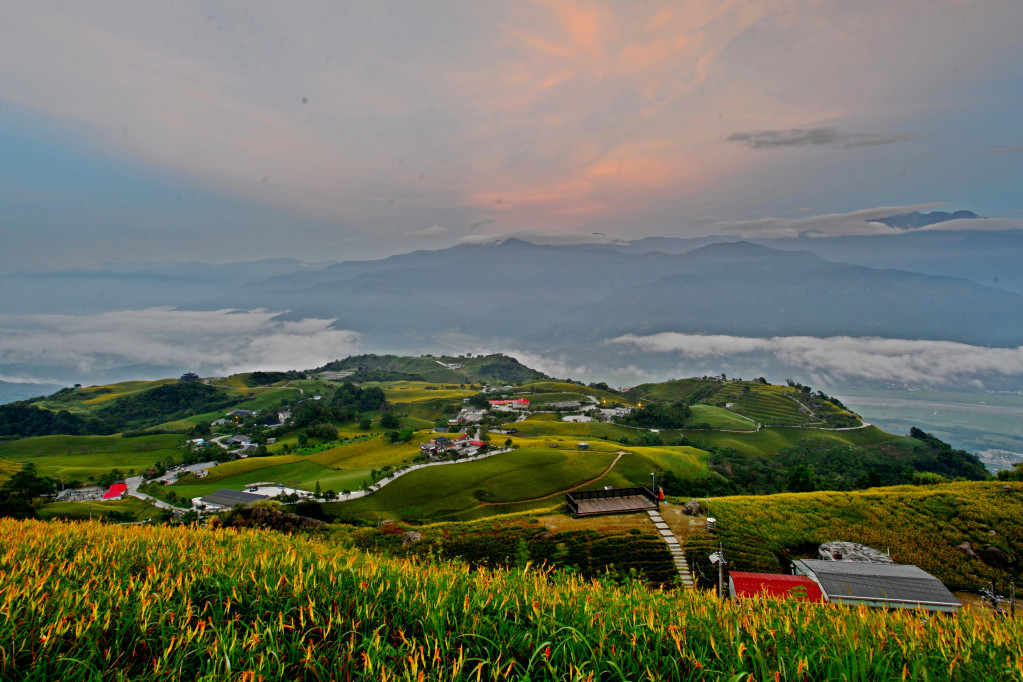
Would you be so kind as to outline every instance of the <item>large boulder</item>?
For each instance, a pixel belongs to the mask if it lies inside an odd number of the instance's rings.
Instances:
[[[308,530],[322,527],[326,524],[322,521],[287,512],[268,506],[254,506],[242,510],[240,516],[247,523],[238,525],[247,525],[251,527],[267,528],[284,532],[291,532],[297,530]]]
[[[982,560],[989,565],[1001,568],[1009,568],[1015,561],[1014,557],[997,547],[992,545],[987,545],[980,549],[979,554]]]
[[[964,554],[966,557],[972,560],[979,559],[979,556],[973,548],[970,542],[965,541],[954,548]]]
[[[706,512],[705,508],[699,500],[695,499],[691,499],[683,505],[682,510],[685,515],[694,516],[704,516]]]
[[[402,535],[402,546],[405,547],[417,544],[422,541],[422,535],[418,532],[409,530]]]

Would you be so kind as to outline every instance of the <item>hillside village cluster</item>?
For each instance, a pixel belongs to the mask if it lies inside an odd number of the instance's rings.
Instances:
[[[601,407],[598,399],[556,401],[534,406],[528,398],[510,398],[487,399],[487,407],[476,408],[467,397],[458,413],[441,426],[435,428],[436,435],[428,441],[420,443],[420,457],[426,461],[471,459],[486,451],[489,446],[489,436],[481,436],[486,426],[496,421],[523,420],[534,412],[557,412],[564,421],[609,421],[626,415],[633,409],[627,406]],[[288,426],[292,420],[294,409],[305,402],[322,400],[322,395],[312,395],[280,409],[263,411],[235,408],[210,423],[211,427],[222,434],[193,438],[188,443],[190,450],[196,454],[223,451],[223,459],[241,459],[260,454],[260,448],[274,444],[278,438],[268,434]],[[254,483],[241,491],[226,489],[192,499],[192,510],[201,514],[215,514],[241,504],[249,504],[266,499],[296,499],[322,502],[326,499],[304,490],[295,489],[273,482]],[[61,499],[70,501],[103,500],[119,500],[130,494],[137,494],[138,482],[133,488],[122,480],[108,487],[90,486],[66,492]],[[209,461],[177,466],[162,472],[154,470],[143,474],[150,482],[163,485],[173,484],[181,475],[190,473],[199,479],[205,478],[218,461]],[[482,386],[482,393],[506,395],[514,390],[514,386],[505,385],[496,387]],[[512,435],[518,431],[512,425],[502,428],[490,428],[488,433]],[[238,429],[246,424],[259,427],[260,436],[254,436]],[[190,372],[180,377],[182,382],[204,381]],[[587,444],[580,443],[580,448],[584,450]]]

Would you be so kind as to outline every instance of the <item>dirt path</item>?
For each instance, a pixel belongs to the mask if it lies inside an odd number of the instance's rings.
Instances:
[[[610,472],[625,453],[621,451],[612,462],[598,477],[570,488],[537,498],[507,502],[500,502],[496,503],[488,502],[480,502],[480,506],[502,506],[540,501],[548,499],[574,491],[598,481]]]

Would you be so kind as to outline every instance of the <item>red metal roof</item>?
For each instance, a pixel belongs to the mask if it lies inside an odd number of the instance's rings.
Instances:
[[[478,440],[472,440],[474,441],[470,441],[470,445],[477,446],[481,446],[485,445],[485,442]]]
[[[763,596],[765,592],[771,596],[795,598],[818,603],[823,602],[824,598],[817,583],[809,578],[802,576],[731,571],[729,576],[737,597],[754,598]]]
[[[123,483],[120,484],[115,484],[111,485],[107,492],[104,494],[103,499],[117,499],[124,495],[128,486]]]

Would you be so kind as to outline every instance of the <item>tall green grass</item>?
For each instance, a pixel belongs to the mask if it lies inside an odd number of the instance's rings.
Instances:
[[[962,680],[1017,679],[1023,674],[1023,622],[994,621],[966,614],[948,617],[808,604],[794,601],[724,602],[704,591],[654,592],[637,583],[587,582],[574,575],[553,574],[533,566],[511,571],[472,570],[463,565],[389,559],[304,539],[257,531],[223,531],[162,527],[124,527],[1,520],[0,525],[0,678],[27,681],[142,680],[677,680]]]

